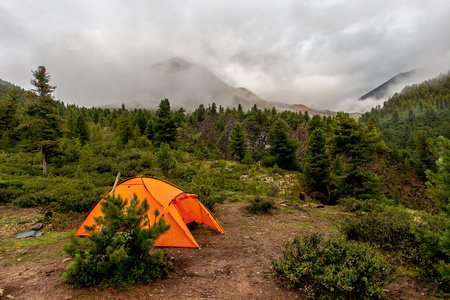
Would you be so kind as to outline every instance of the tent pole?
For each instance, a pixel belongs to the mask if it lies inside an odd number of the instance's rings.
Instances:
[[[112,190],[112,195],[110,196],[114,197],[114,193],[120,177],[121,175],[121,174],[119,171],[118,173],[114,183]]]

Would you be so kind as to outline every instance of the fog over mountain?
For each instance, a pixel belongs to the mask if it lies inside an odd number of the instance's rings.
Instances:
[[[360,1],[342,0],[306,1],[282,1],[274,5],[273,1],[178,1],[60,0],[2,0],[0,6],[0,78],[29,89],[31,71],[44,64],[52,77],[52,83],[58,86],[54,95],[66,102],[89,106],[132,101],[155,101],[147,98],[152,83],[147,79],[154,65],[174,57],[182,57],[193,64],[205,68],[232,87],[244,87],[264,100],[292,104],[302,104],[315,109],[358,111],[370,109],[372,104],[370,100],[361,101],[357,99],[393,76],[406,71],[436,65],[444,72],[450,68],[450,42],[447,31],[450,26],[450,2],[443,0],[422,1],[418,0],[376,0]],[[213,79],[211,90],[216,90]],[[195,88],[189,83],[186,88]]]
[[[180,57],[175,57],[151,66],[146,75],[140,78],[141,86],[135,86],[134,88],[140,91],[139,96],[132,100],[125,100],[121,102],[108,103],[106,107],[118,107],[123,103],[129,108],[137,108],[156,109],[161,99],[168,98],[172,108],[176,109],[182,107],[188,110],[196,109],[201,103],[206,107],[213,102],[224,107],[237,107],[240,103],[244,110],[248,110],[255,104],[260,108],[270,108],[275,107],[280,110],[307,111],[312,114],[319,113],[303,105],[295,105],[268,101],[259,97],[251,91],[243,87],[232,87],[224,82],[207,69],[194,64]]]
[[[391,78],[382,84],[360,97],[358,100],[371,101],[384,101],[388,99],[396,93],[401,92],[404,87],[420,83],[427,80],[438,76],[440,72],[438,68],[423,68],[419,69],[413,70],[401,73]]]

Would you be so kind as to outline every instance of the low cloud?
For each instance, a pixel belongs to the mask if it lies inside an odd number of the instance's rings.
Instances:
[[[213,2],[209,1],[92,1],[84,0],[60,1],[54,0],[32,1],[5,0],[0,3],[0,78],[28,88],[31,71],[44,64],[52,76],[52,82],[58,86],[55,95],[64,101],[84,105],[99,105],[144,97],[139,88],[148,81],[150,66],[174,56],[179,56],[208,69],[230,85],[245,87],[267,100],[303,104],[318,109],[347,110],[370,109],[369,100],[363,105],[355,99],[399,73],[438,64],[443,69],[450,69],[450,42],[446,30],[450,25],[450,6],[446,0],[426,1],[319,1],[284,1],[275,5],[270,1]]]

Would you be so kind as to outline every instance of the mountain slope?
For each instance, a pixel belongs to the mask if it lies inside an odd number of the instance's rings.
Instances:
[[[228,85],[207,69],[191,63],[179,57],[175,57],[151,66],[142,86],[143,93],[141,99],[147,99],[144,101],[134,101],[129,103],[125,103],[127,107],[138,107],[150,109],[155,109],[161,99],[168,98],[173,109],[182,107],[188,110],[192,110],[196,108],[201,104],[207,106],[213,102],[224,107],[237,107],[240,103],[244,110],[248,110],[255,104],[260,108],[272,108],[274,105],[278,110],[307,111],[312,115],[319,113],[302,105],[293,105],[271,102],[263,99],[247,89],[243,87],[236,88]]]
[[[381,99],[390,97],[389,93],[398,85],[406,86],[410,79],[415,76],[419,72],[416,70],[412,70],[407,72],[401,73],[393,77],[384,83],[367,93],[359,98],[358,100],[364,100],[370,98]]]

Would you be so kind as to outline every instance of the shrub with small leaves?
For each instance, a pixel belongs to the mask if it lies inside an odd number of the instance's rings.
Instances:
[[[408,263],[416,267],[419,278],[438,287],[443,293],[450,293],[450,287],[448,279],[450,277],[450,253],[449,249],[450,233],[450,222],[443,216],[429,214],[405,210],[401,208],[391,207],[379,205],[367,213],[361,214],[360,218],[346,218],[341,222],[340,229],[349,239],[365,242],[378,246],[383,250],[398,254],[401,263]]]
[[[349,242],[342,238],[333,238],[323,241],[323,237],[318,234],[312,234],[303,238],[297,237],[285,247],[282,258],[276,259],[270,258],[277,276],[283,285],[306,292],[308,297],[317,297],[321,299],[379,299],[383,297],[383,291],[382,286],[392,281],[395,276],[394,267],[383,259],[376,250],[366,244]]]
[[[251,202],[249,208],[248,206],[248,211],[252,214],[268,214],[272,213],[272,210],[275,209],[275,204],[274,200],[264,199],[260,197],[255,197]]]
[[[64,246],[64,251],[73,259],[63,276],[68,282],[76,286],[115,286],[121,288],[131,285],[142,283],[148,283],[157,278],[161,278],[168,274],[172,264],[165,253],[161,249],[149,251],[154,247],[154,242],[160,235],[169,229],[171,225],[166,225],[163,217],[156,221],[159,214],[158,210],[154,211],[155,222],[150,227],[150,219],[148,214],[149,206],[146,199],[139,201],[136,194],[129,204],[127,200],[120,197],[107,197],[105,201],[101,201],[101,209],[104,215],[95,218],[96,225],[85,227],[92,232],[90,236],[83,238],[73,236],[70,242]],[[97,225],[101,228],[96,231]]]

